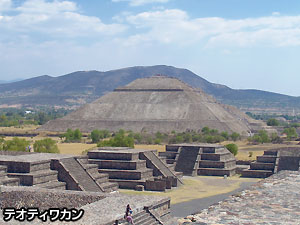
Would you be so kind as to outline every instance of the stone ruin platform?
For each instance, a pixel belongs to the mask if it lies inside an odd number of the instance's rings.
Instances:
[[[254,225],[275,224],[282,225],[299,224],[300,218],[300,196],[299,192],[300,188],[300,171],[282,171],[277,174],[275,174],[253,185],[251,188],[233,196],[194,215],[189,216],[186,218],[193,218],[196,223],[203,224],[245,224]],[[186,220],[187,224],[190,220]]]
[[[85,192],[58,190],[45,189],[34,187],[9,187],[1,186],[0,193],[0,203],[1,208],[10,207],[20,208],[37,207],[42,211],[51,208],[61,208],[65,207],[69,209],[73,208],[85,210],[82,218],[74,224],[83,225],[113,225],[116,219],[122,222],[126,207],[129,203],[133,211],[133,218],[136,225],[140,225],[144,224],[151,225],[166,224],[170,217],[170,198],[155,196],[126,195],[115,192],[109,193]],[[19,222],[15,220],[11,220],[8,224],[26,224],[70,224],[70,222],[63,222],[59,221],[42,223],[40,219],[36,219],[31,222]],[[6,224],[3,220],[3,213],[0,208],[0,224]]]
[[[250,168],[241,171],[242,177],[265,178],[270,176],[273,174],[278,172],[282,170],[288,170],[295,171],[299,170],[300,166],[300,148],[294,147],[289,148],[281,148],[270,150],[266,150],[262,156],[258,156],[255,162],[250,162]]]
[[[109,174],[109,181],[118,183],[120,188],[141,190],[160,191],[164,191],[173,187],[176,187],[183,183],[180,179],[181,173],[177,173],[174,171],[172,166],[168,166],[165,162],[158,157],[156,150],[148,150],[124,148],[116,148],[105,147],[92,150],[88,152],[88,161],[90,164],[94,164],[98,166],[98,170],[100,174]]]
[[[202,143],[196,144],[172,144],[166,146],[166,152],[160,152],[158,156],[165,158],[166,162],[170,165],[174,166],[176,172],[181,172],[185,175],[195,176],[197,175],[220,176],[225,176],[223,175],[231,176],[236,173],[236,160],[234,156],[223,146],[219,145]]]
[[[117,190],[118,186],[116,183],[112,183],[108,181],[108,175],[98,173],[97,166],[87,163],[87,156],[76,156],[59,154],[41,153],[12,152],[0,151],[0,185],[21,186],[31,186],[49,189],[76,190],[81,191],[108,192]]]

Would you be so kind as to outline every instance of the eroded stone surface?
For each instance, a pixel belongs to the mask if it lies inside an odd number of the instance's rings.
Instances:
[[[230,224],[234,225],[241,224],[253,225],[274,224],[300,224],[300,171],[281,171],[281,172],[270,177],[254,185],[249,189],[244,191],[208,208],[203,210],[198,214],[187,217],[191,222],[192,218],[196,222],[200,222],[208,225],[217,224]]]

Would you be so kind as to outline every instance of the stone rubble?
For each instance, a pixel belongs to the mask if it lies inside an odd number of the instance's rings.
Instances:
[[[300,225],[300,171],[281,171],[281,172],[255,184],[251,188],[233,196],[194,215],[189,216],[183,220],[181,224],[194,224],[219,225],[223,224],[238,225],[276,225],[280,224],[285,225]]]

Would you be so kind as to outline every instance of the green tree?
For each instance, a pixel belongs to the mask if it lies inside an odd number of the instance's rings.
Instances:
[[[260,130],[258,134],[261,138],[261,143],[269,143],[270,141],[270,139],[267,132],[264,130]]]
[[[94,130],[91,132],[91,135],[92,143],[98,143],[99,142],[101,138],[101,134],[100,130],[96,130],[98,129]]]
[[[74,130],[74,131],[71,129],[67,129],[67,132],[62,135],[65,137],[65,142],[80,142],[81,140],[82,134],[79,129]]]
[[[44,139],[35,141],[34,146],[34,150],[35,152],[50,153],[59,153],[59,150],[57,145],[55,141],[50,138],[48,138]]]
[[[268,118],[267,125],[270,126],[279,126],[279,121],[274,118],[270,118],[269,120]]]
[[[133,136],[133,137],[136,141],[137,143],[141,143],[142,139],[142,135],[138,133],[135,133]]]
[[[238,151],[238,146],[236,144],[233,143],[225,145],[225,146],[235,157],[237,155]]]
[[[105,140],[101,141],[96,145],[99,147],[129,147],[134,148],[134,138],[126,136],[125,137],[125,132],[121,132],[123,131],[116,133],[114,137],[110,138],[109,140]]]
[[[39,123],[37,124],[42,125],[49,121],[50,117],[49,119],[45,112],[39,112],[36,117],[35,120]]]
[[[8,140],[4,142],[3,146],[3,150],[8,151],[23,151],[25,152],[27,147],[30,145],[30,142],[25,140],[26,139],[15,137],[11,140]]]
[[[241,135],[235,132],[233,132],[230,136],[233,141],[236,141],[242,137],[239,136]]]
[[[287,135],[288,140],[292,140],[298,137],[298,135],[295,128],[293,127],[289,127],[291,128],[285,128],[283,132],[282,133]]]
[[[0,136],[0,151],[3,150],[3,146],[5,142],[4,137]]]
[[[228,132],[221,132],[221,136],[225,138],[225,140],[228,140],[229,139],[229,135]]]
[[[277,133],[273,133],[271,134],[271,138],[270,138],[272,143],[273,143],[277,144],[282,143],[282,139],[279,137]]]
[[[207,134],[211,133],[210,132],[209,126],[208,128],[207,126],[202,128],[202,133]]]
[[[176,139],[175,137],[176,143],[183,143],[184,141],[184,139],[182,135],[180,134],[176,135]]]
[[[154,143],[158,145],[161,144],[161,139],[157,138],[154,140]]]

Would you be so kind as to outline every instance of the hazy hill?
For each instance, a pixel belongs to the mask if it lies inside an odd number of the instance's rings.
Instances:
[[[76,107],[82,104],[92,101],[117,87],[126,85],[136,79],[151,76],[157,74],[161,74],[178,78],[196,88],[200,88],[209,94],[213,96],[223,103],[227,104],[234,105],[245,110],[272,110],[278,111],[293,110],[300,111],[300,97],[295,97],[269,92],[257,90],[236,90],[223,85],[211,83],[190,71],[186,69],[181,69],[169,66],[159,65],[158,66],[140,67],[132,67],[104,72],[94,71],[80,71],[57,77],[53,77],[45,75],[16,82],[4,84],[0,84],[0,105],[6,104],[11,105],[20,104],[24,106],[52,106],[54,105],[68,107]]]

